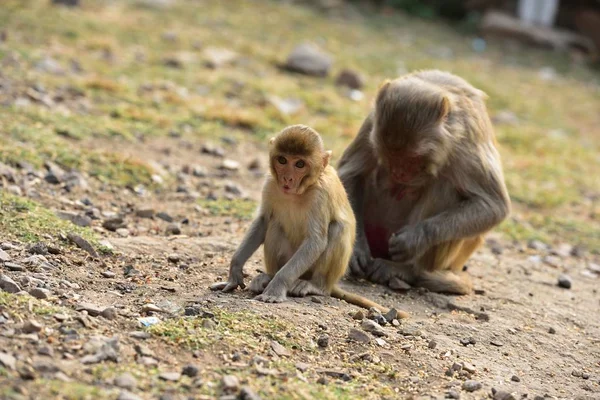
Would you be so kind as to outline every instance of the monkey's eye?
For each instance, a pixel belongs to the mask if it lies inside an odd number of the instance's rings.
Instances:
[[[302,160],[300,160],[296,162],[295,165],[298,168],[303,168],[305,166],[305,162]]]
[[[277,159],[278,162],[283,165],[287,163],[287,159],[285,157],[281,156],[280,155]]]

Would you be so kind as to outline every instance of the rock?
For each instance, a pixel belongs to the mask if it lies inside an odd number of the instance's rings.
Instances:
[[[562,288],[569,289],[571,289],[572,285],[572,283],[571,279],[568,275],[564,274],[561,274],[558,279],[558,286]]]
[[[118,230],[116,229],[125,228],[127,224],[126,223],[123,219],[122,217],[116,216],[118,217],[113,217],[105,220],[102,225],[104,228],[110,231],[116,232]]]
[[[310,365],[305,363],[299,362],[295,364],[295,366],[298,370],[302,372],[306,372],[308,370],[309,366]]]
[[[530,240],[528,243],[528,247],[531,249],[539,251],[546,251],[548,250],[548,246],[544,243],[538,240]]]
[[[115,377],[113,382],[115,386],[125,389],[132,390],[136,388],[137,384],[137,382],[135,378],[130,374],[126,372],[120,375],[116,377]]]
[[[270,344],[271,349],[279,356],[283,356],[288,357],[291,355],[290,351],[286,349],[286,348],[276,341],[272,340]]]
[[[303,43],[294,48],[288,57],[283,67],[290,71],[308,75],[322,77],[327,76],[332,64],[332,60],[330,56],[326,54],[314,44],[308,43]]]
[[[117,318],[117,313],[115,308],[113,307],[109,307],[105,309],[104,309],[100,315],[105,318],[109,320],[113,320]]]
[[[172,253],[167,256],[168,261],[175,264],[179,262],[180,260],[180,256],[176,253]]]
[[[39,332],[43,329],[43,325],[37,321],[32,319],[25,322],[22,328],[22,332],[27,334],[28,333],[35,333]]]
[[[80,5],[80,0],[52,0],[52,3],[55,5],[60,5],[72,7],[76,7]]]
[[[411,289],[411,286],[404,281],[396,277],[392,277],[394,278],[391,278],[388,284],[388,285],[391,289],[396,290],[405,291]]]
[[[392,321],[397,319],[398,317],[398,312],[395,308],[391,308],[384,316],[384,317],[386,321],[391,323]]]
[[[238,391],[239,389],[240,384],[238,378],[232,375],[226,375],[222,377],[222,382],[221,380],[223,391],[226,393],[234,393]]]
[[[250,388],[251,387],[245,386],[243,388],[242,386],[240,393],[238,397],[239,400],[258,400],[262,399]]]
[[[273,95],[268,97],[269,102],[283,115],[292,115],[296,113],[302,109],[305,103],[301,100],[296,98],[282,98]]]
[[[217,325],[212,319],[204,319],[202,323],[202,327],[205,329],[213,330],[216,329]]]
[[[361,310],[359,310],[353,315],[353,319],[362,321],[365,317],[364,312]]]
[[[591,376],[587,373],[582,373],[581,377],[586,380],[588,380],[590,377]]]
[[[119,342],[118,337],[114,337],[109,339],[104,340],[104,341],[94,355],[86,355],[79,361],[83,364],[95,364],[107,360],[115,362],[119,362]]]
[[[229,159],[224,159],[220,167],[219,168],[223,170],[232,171],[238,171],[240,168],[240,163],[237,161]]]
[[[4,291],[10,293],[16,293],[21,291],[21,289],[17,283],[9,277],[6,275],[1,274],[0,277],[0,288]]]
[[[386,325],[388,321],[386,319],[377,308],[373,307],[369,309],[367,316],[367,318],[376,322],[381,325]]]
[[[154,209],[150,208],[141,208],[136,210],[136,216],[140,218],[145,218],[149,219],[154,217],[155,211]]]
[[[163,372],[159,374],[159,379],[166,381],[175,382],[179,381],[182,375],[178,372]]]
[[[133,331],[129,333],[129,336],[136,339],[140,339],[143,340],[148,339],[152,336],[151,335],[149,332],[141,331]]]
[[[42,242],[37,242],[28,248],[28,252],[31,254],[43,255],[47,255],[48,253],[48,248],[46,244]]]
[[[463,384],[462,386],[463,390],[467,391],[468,392],[473,392],[478,390],[482,388],[482,384],[480,382],[473,380],[466,380]]]
[[[565,243],[562,243],[556,247],[551,249],[551,254],[559,256],[565,258],[571,256],[571,253],[573,249],[573,246],[569,244]]]
[[[428,346],[429,349],[435,349],[437,346],[437,342],[433,341],[435,340],[430,340],[432,341],[429,341]]]
[[[59,211],[55,213],[61,219],[69,221],[75,225],[83,227],[90,227],[92,222],[91,218],[85,215],[81,215],[77,213],[64,211]]]
[[[43,346],[39,348],[38,349],[37,353],[40,355],[48,356],[49,357],[53,357],[54,355],[54,351],[52,347],[50,346]]]
[[[516,382],[520,382],[521,380],[517,375],[513,375],[511,378],[511,381]]]
[[[98,254],[92,245],[86,240],[80,236],[72,233],[68,233],[67,236],[69,240],[77,245],[77,246],[85,251],[93,257],[95,258],[99,258]]]
[[[146,346],[141,344],[135,344],[134,348],[137,354],[144,357],[155,357],[155,354],[153,350]]]
[[[348,69],[343,69],[338,75],[335,82],[339,86],[345,86],[351,89],[361,89],[364,85],[364,80],[360,74],[355,71]]]
[[[205,65],[210,68],[214,69],[222,67],[226,65],[234,63],[238,57],[237,53],[228,49],[222,48],[208,47],[203,51],[203,55],[205,59]]]
[[[51,296],[52,292],[50,290],[42,288],[34,288],[29,290],[29,294],[34,297],[38,299],[43,299],[43,300],[47,299]]]
[[[317,343],[319,347],[323,348],[327,348],[329,344],[329,336],[325,334],[323,335],[322,335],[317,339]]]
[[[468,337],[470,338],[466,338],[460,339],[460,343],[464,346],[470,345],[468,344],[474,345],[476,344],[476,340],[472,337]]]
[[[165,232],[165,234],[168,235],[177,235],[181,234],[181,229],[178,223],[171,223],[166,227]]]
[[[182,372],[181,374],[185,376],[192,377],[192,378],[197,376],[199,372],[199,368],[195,365],[191,364],[187,364],[182,370]]]
[[[462,369],[466,371],[471,374],[473,374],[476,372],[476,368],[471,364],[466,362],[463,362],[462,365]]]
[[[103,277],[108,278],[114,278],[116,275],[116,273],[106,270],[108,271],[104,271],[101,273]]]
[[[380,325],[376,322],[368,319],[364,319],[361,324],[362,329],[368,332],[373,334],[374,336],[383,337],[388,336],[387,334]]]
[[[460,399],[460,395],[456,390],[452,389],[446,393],[446,398],[455,399]]]
[[[168,214],[169,213],[163,212],[158,212],[157,214],[156,212],[156,217],[164,221],[169,222],[169,223],[174,221],[173,217]]]
[[[224,149],[213,144],[209,142],[202,144],[201,151],[201,153],[210,155],[221,158],[224,157],[225,153]]]
[[[502,347],[503,345],[503,343],[499,341],[496,340],[492,340],[491,342],[490,340],[490,344],[497,347]]]
[[[548,333],[552,334],[556,334],[556,332],[555,328],[551,327],[548,329]]]
[[[345,372],[337,370],[320,370],[319,373],[322,373],[326,375],[335,379],[339,379],[346,382],[351,380],[352,378]]]
[[[119,393],[117,400],[142,400],[142,398],[133,393],[130,392],[126,390],[123,390],[119,392]]]
[[[15,370],[16,368],[16,358],[9,354],[0,351],[0,365],[1,365],[10,370]]]
[[[29,365],[25,364],[18,367],[18,373],[21,379],[26,380],[32,380],[36,379],[36,374],[34,369]]]
[[[4,250],[0,249],[0,262],[6,262],[4,263],[11,261],[11,256],[7,253]]]
[[[559,257],[550,255],[549,256],[545,256],[543,259],[543,262],[552,267],[557,268],[561,267],[562,263],[562,261]]]
[[[516,397],[511,393],[505,391],[499,390],[494,392],[492,398],[494,400],[516,400]]]
[[[143,365],[149,367],[154,367],[158,366],[158,360],[154,359],[156,358],[148,357],[139,357],[137,360],[137,362],[141,365]]]
[[[95,317],[100,315],[104,309],[100,307],[90,303],[82,303],[78,305],[77,310],[82,310],[86,311],[89,315]]]
[[[353,328],[351,328],[349,332],[348,337],[350,340],[355,341],[359,343],[368,344],[371,340],[371,338],[363,331]]]
[[[5,262],[4,266],[10,271],[19,272],[25,272],[26,270],[27,269],[23,266],[22,265],[10,262]]]

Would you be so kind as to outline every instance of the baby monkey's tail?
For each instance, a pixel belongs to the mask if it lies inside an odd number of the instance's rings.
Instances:
[[[376,308],[384,314],[389,312],[389,308],[381,306],[381,305],[375,302],[356,294],[347,292],[336,285],[333,288],[331,292],[331,296],[341,300],[343,300],[351,304],[362,307],[369,310],[372,306]],[[407,312],[398,309],[398,317],[402,319],[407,318],[410,316]]]

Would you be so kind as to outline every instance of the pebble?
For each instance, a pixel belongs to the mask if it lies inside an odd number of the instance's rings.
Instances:
[[[11,259],[12,259],[10,255],[4,251],[5,250],[0,249],[0,261],[5,263],[11,261]]]
[[[213,330],[216,329],[217,325],[212,319],[204,319],[202,323],[202,327],[205,329]]]
[[[173,217],[168,214],[169,213],[163,212],[158,212],[156,215],[156,217],[166,222],[170,222],[169,223],[174,221]]]
[[[168,235],[177,235],[181,234],[181,229],[178,223],[171,223],[166,227],[165,232]]]
[[[3,275],[0,275],[0,288],[6,292],[11,293],[17,293],[17,292],[21,291],[21,289],[17,283],[9,277],[6,275],[1,274]]]
[[[0,352],[0,365],[1,365],[11,370],[15,370],[16,368],[16,358],[9,354],[8,353]]]
[[[286,356],[286,357],[291,355],[290,351],[276,341],[272,340],[270,345],[272,350],[279,356]]]
[[[455,399],[460,399],[460,394],[456,390],[452,389],[446,393],[446,398]]]
[[[90,303],[82,303],[78,305],[77,310],[81,310],[85,311],[91,316],[95,317],[101,315],[101,314],[104,309],[100,307]]]
[[[86,215],[81,215],[77,213],[73,212],[59,211],[55,214],[61,219],[69,221],[75,225],[83,227],[87,227],[91,226],[92,219]]]
[[[24,333],[34,333],[39,332],[43,329],[43,325],[37,321],[32,319],[27,321],[26,321],[23,326],[22,331]]]
[[[329,336],[325,334],[323,335],[322,335],[317,339],[317,343],[319,347],[323,348],[327,348],[329,344]]]
[[[126,224],[122,217],[117,216],[105,220],[102,225],[104,228],[110,231],[116,232],[117,230],[118,229],[127,227],[126,226]]]
[[[221,380],[223,391],[227,393],[234,393],[238,391],[240,385],[239,381],[237,377],[232,375],[226,375],[222,377],[222,382]]]
[[[309,366],[310,365],[305,363],[299,362],[295,364],[295,366],[298,370],[302,372],[306,372],[308,370]]]
[[[133,331],[129,333],[129,336],[136,339],[140,339],[143,340],[148,339],[152,336],[151,335],[149,332],[141,331]]]
[[[29,365],[22,365],[18,368],[18,372],[21,379],[26,380],[33,380],[36,378],[36,374],[33,368]]]
[[[260,396],[256,393],[249,387],[248,386],[244,386],[243,388],[242,386],[240,393],[238,397],[239,400],[261,400]]]
[[[108,278],[114,278],[116,275],[116,273],[106,270],[108,271],[104,271],[101,273],[103,277]]]
[[[562,261],[559,257],[550,255],[551,256],[545,256],[543,259],[544,262],[548,265],[552,267],[557,268],[561,267],[562,263]]]
[[[492,399],[495,400],[516,400],[516,397],[511,393],[504,391],[500,390],[498,391],[494,391]]]
[[[376,322],[381,325],[386,325],[388,321],[386,319],[377,308],[373,307],[369,310],[367,317],[368,318]]]
[[[143,357],[155,357],[155,353],[148,347],[144,345],[140,344],[135,344],[134,348],[137,354]]]
[[[154,304],[148,303],[149,304],[144,304],[142,307],[142,313],[159,312],[163,312],[163,310]]]
[[[35,298],[44,300],[49,298],[50,297],[52,293],[50,290],[42,288],[34,288],[30,290],[29,289],[29,294]]]
[[[240,163],[237,161],[229,159],[224,159],[220,167],[219,168],[223,170],[232,171],[238,171],[240,168]]]
[[[521,380],[517,375],[513,375],[511,378],[511,381],[516,382],[520,382]]]
[[[181,376],[182,375],[178,372],[164,372],[159,374],[159,379],[166,381],[176,382],[180,380]]]
[[[490,340],[490,344],[497,347],[502,347],[503,345],[503,343],[495,340],[492,340],[491,342]]]
[[[169,262],[174,263],[178,263],[180,260],[180,258],[179,254],[175,253],[170,253],[167,258]]]
[[[39,348],[38,349],[37,353],[41,355],[52,357],[54,356],[54,351],[52,347],[50,346],[43,346]]]
[[[548,250],[548,246],[544,243],[538,240],[530,240],[528,243],[528,247],[531,249],[539,251],[544,251]]]
[[[185,376],[192,377],[192,378],[197,376],[199,372],[199,368],[195,365],[191,364],[187,364],[182,370],[182,372],[181,374]]]
[[[113,320],[117,318],[117,313],[115,308],[113,307],[109,307],[105,309],[104,309],[100,315],[105,318],[109,320]]]
[[[317,381],[317,383],[323,385],[327,385],[328,381],[327,380],[324,376],[321,376]]]
[[[48,253],[48,248],[46,244],[42,242],[37,242],[28,248],[28,252],[31,254],[43,255],[47,255]]]
[[[364,312],[362,310],[358,310],[353,316],[353,319],[358,320],[363,320],[365,317]]]
[[[394,308],[391,308],[384,316],[384,317],[387,322],[391,322],[396,319],[397,319],[398,315],[398,311]]]
[[[473,392],[478,390],[482,388],[482,384],[480,382],[473,380],[467,380],[463,383],[462,388],[465,390],[469,392]]]
[[[571,254],[573,250],[573,246],[570,245],[565,243],[562,243],[556,247],[551,249],[551,254],[559,256],[565,258],[571,256]]]
[[[363,331],[353,328],[351,328],[348,334],[348,338],[351,340],[361,343],[368,344],[371,340],[371,339],[368,334]]]
[[[364,80],[361,75],[357,72],[349,69],[343,69],[338,75],[335,81],[336,85],[341,86],[345,86],[352,89],[361,89],[364,85]]]
[[[568,275],[564,274],[561,274],[558,279],[558,286],[562,288],[569,289],[571,289],[572,285],[572,283],[571,279]]]
[[[471,374],[473,374],[476,372],[476,368],[471,364],[466,362],[463,362],[462,365],[462,369],[466,371]]]
[[[371,333],[375,336],[382,337],[388,336],[387,334],[380,325],[376,322],[368,319],[364,319],[361,324],[362,329],[366,331],[367,332]]]
[[[322,77],[327,76],[333,62],[330,56],[322,51],[319,47],[311,43],[302,43],[294,48],[288,57],[284,65],[285,69],[302,74]]]
[[[130,392],[126,390],[123,390],[119,392],[119,393],[117,400],[142,400],[142,398],[133,393]]]
[[[150,208],[142,208],[136,210],[136,216],[140,218],[147,218],[149,219],[154,217],[155,211],[154,209]]]
[[[430,340],[432,341],[429,341],[428,346],[429,349],[435,349],[437,346],[437,342],[433,341],[435,340]]]
[[[131,390],[135,389],[137,385],[137,382],[135,378],[129,373],[126,372],[114,378],[114,385],[121,388]]]
[[[548,333],[552,334],[556,334],[556,329],[552,327],[551,326],[548,330]]]

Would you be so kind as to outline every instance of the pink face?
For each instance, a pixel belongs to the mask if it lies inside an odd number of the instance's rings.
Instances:
[[[390,174],[392,181],[396,183],[405,184],[410,182],[421,175],[425,168],[425,161],[423,157],[418,155],[411,155],[396,153],[390,157]]]
[[[277,174],[278,183],[284,194],[296,194],[302,180],[308,172],[308,166],[306,161],[301,157],[280,155],[273,159],[273,165]]]

